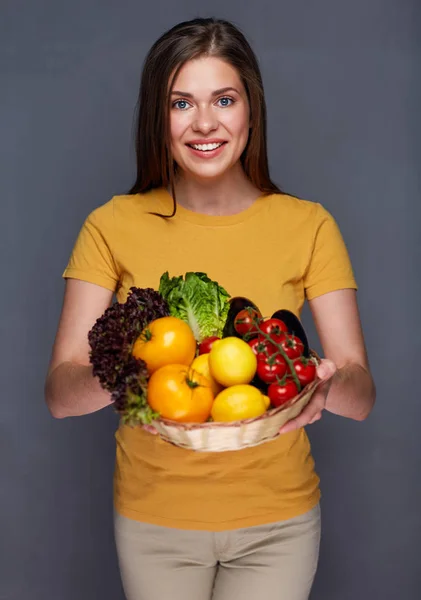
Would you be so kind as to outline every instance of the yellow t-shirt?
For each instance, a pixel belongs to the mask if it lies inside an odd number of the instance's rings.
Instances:
[[[158,288],[161,274],[167,270],[172,277],[190,271],[206,272],[210,278],[217,281],[233,296],[246,296],[258,305],[264,316],[270,316],[279,308],[289,309],[299,316],[305,299],[311,299],[333,290],[357,287],[346,248],[339,230],[332,216],[319,204],[280,194],[261,196],[245,211],[229,216],[212,216],[196,213],[178,206],[176,216],[168,221],[147,213],[152,211],[170,214],[173,201],[165,189],[159,189],[140,195],[116,196],[90,214],[84,223],[63,276],[88,281],[116,291],[118,302],[124,302],[130,286]],[[218,531],[269,523],[298,516],[313,508],[319,500],[319,478],[315,472],[308,439],[304,429],[285,434],[270,442],[244,450],[218,453],[202,453],[175,447],[139,427],[120,426],[116,433],[117,451],[114,484],[116,510],[126,517],[149,523],[179,528]]]

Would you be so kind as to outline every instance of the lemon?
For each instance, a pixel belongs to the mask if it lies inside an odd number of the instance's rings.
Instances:
[[[270,399],[267,395],[263,395],[263,398],[265,403],[266,409],[269,409],[270,407],[270,403],[271,405]]]
[[[215,399],[212,407],[211,414],[212,419],[216,422],[227,422],[252,418],[257,417],[265,413],[267,408],[265,399],[262,393],[255,386],[240,384],[242,385],[234,385],[225,389],[218,394]]]
[[[209,382],[212,390],[215,396],[224,388],[212,377],[210,370],[209,359],[209,353],[206,354],[203,354],[196,357],[191,364],[191,368],[205,377]]]
[[[210,351],[209,356],[210,371],[213,377],[221,384],[225,387],[242,384],[248,384],[253,378],[256,372],[257,366],[257,358],[250,346],[244,340],[234,337],[226,337],[214,343]]]

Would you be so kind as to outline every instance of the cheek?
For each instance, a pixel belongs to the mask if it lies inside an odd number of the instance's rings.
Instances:
[[[241,137],[248,137],[249,129],[249,114],[248,110],[242,110],[231,114],[227,119],[225,125],[231,130],[234,135]]]
[[[170,121],[170,125],[171,139],[173,144],[177,144],[179,142],[182,135],[186,127],[185,119],[183,119],[181,115],[172,115]]]

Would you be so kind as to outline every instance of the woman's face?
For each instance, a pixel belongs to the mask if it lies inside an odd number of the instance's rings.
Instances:
[[[174,83],[171,100],[170,118],[172,149],[174,159],[185,175],[198,179],[212,180],[226,174],[239,160],[248,141],[250,124],[250,111],[246,91],[237,72],[230,64],[216,57],[203,57],[187,62],[181,69]]]

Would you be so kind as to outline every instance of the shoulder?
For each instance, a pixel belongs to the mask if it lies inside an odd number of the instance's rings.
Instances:
[[[89,224],[96,225],[96,226],[105,225],[112,222],[114,217],[114,198],[112,198],[103,204],[98,206],[91,211],[88,215],[85,221]]]
[[[168,211],[170,207],[170,197],[163,188],[158,188],[142,193],[127,195],[117,195],[112,198],[114,213],[115,218],[128,218],[132,219],[143,215],[147,215],[152,212]]]
[[[333,218],[326,208],[318,202],[300,198],[296,196],[288,194],[271,194],[268,198],[270,209],[274,216],[278,216],[290,223],[295,222],[308,225],[317,228],[324,220]]]
[[[103,228],[113,227],[118,223],[122,224],[136,222],[142,222],[144,217],[148,217],[153,212],[168,211],[170,208],[168,201],[163,190],[157,189],[140,194],[114,195],[108,201],[92,210],[86,219],[89,224]]]

